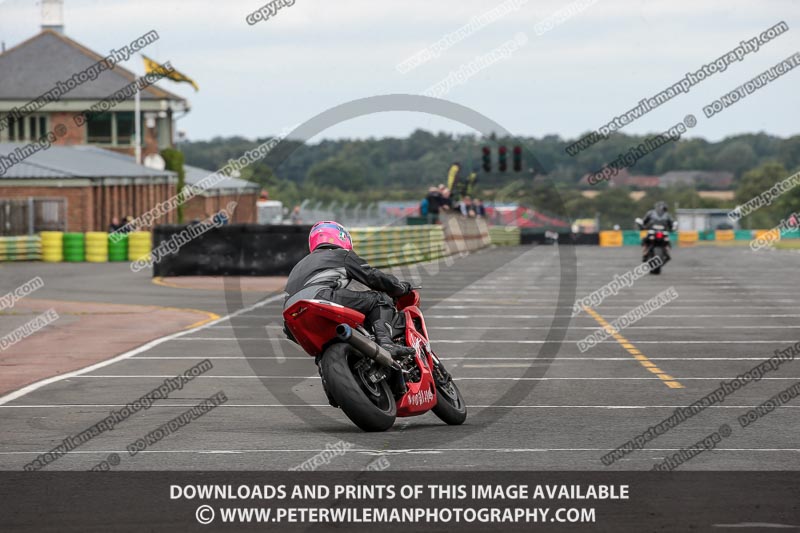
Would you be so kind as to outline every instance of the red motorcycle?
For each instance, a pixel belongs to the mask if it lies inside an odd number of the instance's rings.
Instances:
[[[288,329],[298,344],[310,355],[315,357],[326,394],[332,406],[341,408],[349,419],[364,431],[384,431],[391,427],[397,417],[417,416],[432,411],[443,421],[451,425],[461,425],[467,417],[466,405],[453,379],[431,349],[423,316],[418,306],[421,297],[416,289],[396,301],[398,312],[391,327],[393,340],[414,348],[416,353],[397,360],[375,342],[374,336],[364,328],[364,314],[331,302],[320,300],[300,300],[285,310],[283,314]]]

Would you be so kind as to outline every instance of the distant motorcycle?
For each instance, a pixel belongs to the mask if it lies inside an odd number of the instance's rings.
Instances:
[[[397,360],[375,342],[374,338],[364,327],[364,314],[331,302],[320,300],[300,300],[285,310],[283,314],[288,329],[301,347],[310,355],[316,357],[324,389],[332,406],[341,408],[348,418],[364,431],[384,431],[392,426],[397,416],[404,417],[415,416],[431,411],[447,424],[460,425],[465,421],[467,414],[466,405],[457,386],[444,366],[431,349],[423,316],[418,306],[420,299],[417,289],[397,300],[398,314],[394,324],[390,324],[393,339],[402,337],[406,345],[414,348],[416,353]]]
[[[658,256],[657,266],[650,269],[650,274],[659,275],[664,265],[670,258],[668,250],[671,246],[669,233],[665,226],[658,224],[654,224],[647,229],[647,233],[643,240],[644,251],[643,256],[644,262],[648,262]],[[636,217],[635,221],[638,228],[643,230],[643,220]],[[676,229],[673,226],[672,230]]]

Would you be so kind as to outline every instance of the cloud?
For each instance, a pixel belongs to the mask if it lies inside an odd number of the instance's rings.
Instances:
[[[691,112],[698,113],[705,100],[763,70],[762,66],[791,54],[800,17],[791,0],[756,3],[745,0],[725,2],[600,0],[539,37],[532,28],[569,3],[564,0],[530,0],[517,11],[477,31],[411,72],[400,74],[394,66],[499,4],[503,0],[412,0],[405,2],[376,2],[372,0],[299,0],[264,22],[249,27],[244,18],[267,1],[169,0],[70,0],[65,4],[66,34],[101,54],[154,27],[162,38],[147,53],[155,59],[167,61],[199,82],[202,91],[195,94],[190,87],[166,82],[158,84],[191,100],[192,110],[177,126],[194,139],[237,134],[260,138],[348,100],[377,94],[420,93],[452,71],[525,31],[532,39],[511,58],[485,69],[451,91],[446,97],[484,113],[520,134],[574,136],[633,106],[640,100],[783,18],[793,29],[754,56],[624,130],[636,133],[660,130]],[[733,130],[762,129],[783,136],[797,131],[790,114],[779,111],[782,104],[789,101],[794,84],[789,77],[726,116],[697,126],[694,133],[718,139]],[[365,136],[409,133],[416,127],[445,127],[464,132],[458,125],[419,114],[386,114],[375,120],[357,120],[336,128],[336,135]],[[0,37],[9,47],[38,32],[40,6],[23,0],[8,0],[0,6]],[[144,72],[138,57],[124,65],[138,73]]]

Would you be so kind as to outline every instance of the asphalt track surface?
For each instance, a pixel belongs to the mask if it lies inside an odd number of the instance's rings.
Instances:
[[[327,405],[312,359],[281,337],[279,326],[281,298],[265,299],[253,306],[238,302],[239,294],[216,295],[218,306],[238,314],[160,342],[96,370],[50,384],[0,405],[0,470],[15,470],[77,433],[207,357],[215,367],[187,385],[47,466],[48,470],[87,470],[115,452],[121,460],[115,470],[286,470],[343,441],[350,447],[319,470],[360,470],[380,457],[395,470],[644,470],[728,423],[733,434],[680,468],[711,470],[796,470],[800,465],[797,433],[800,405],[795,399],[744,429],[736,418],[800,379],[800,362],[792,361],[741,389],[608,467],[599,460],[602,455],[731,379],[799,340],[800,294],[795,283],[799,256],[792,252],[700,247],[677,250],[661,276],[645,276],[587,313],[570,318],[574,298],[586,295],[637,266],[637,248],[559,247],[494,248],[415,271],[423,280],[423,306],[434,349],[453,373],[470,409],[466,424],[448,428],[432,414],[398,420],[390,432],[363,434],[338,410]],[[610,338],[581,354],[576,343],[581,338],[672,286],[679,297],[620,332],[625,342]],[[125,447],[220,390],[229,401],[131,458]]]

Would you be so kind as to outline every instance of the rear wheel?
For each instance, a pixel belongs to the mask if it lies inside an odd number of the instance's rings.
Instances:
[[[369,376],[369,368],[374,365],[370,360],[366,359],[346,343],[338,343],[329,347],[325,352],[320,362],[320,368],[327,390],[349,419],[364,431],[385,431],[393,425],[396,417],[396,404],[392,393],[385,379],[373,383]]]
[[[655,247],[652,253],[654,258],[658,257],[660,261],[658,263],[659,265],[663,265],[665,256],[663,247]],[[659,266],[651,269],[650,273],[657,275],[661,273],[661,266]]]
[[[458,388],[452,378],[441,363],[435,360],[433,372],[437,393],[437,404],[432,410],[436,416],[449,425],[460,425],[466,420],[467,414],[467,409],[466,404]]]

